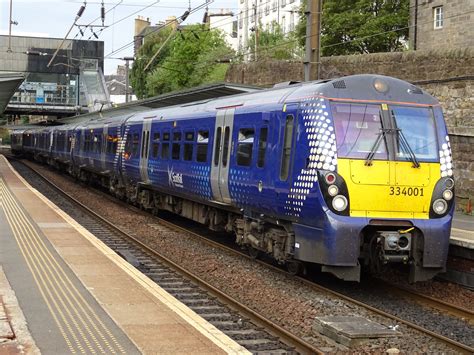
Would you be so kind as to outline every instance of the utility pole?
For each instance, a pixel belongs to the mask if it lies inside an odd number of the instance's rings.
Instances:
[[[319,80],[320,76],[320,45],[321,23],[321,16],[322,0],[308,0],[305,14],[306,14],[307,23],[306,30],[306,46],[304,66],[305,81]]]
[[[129,62],[134,60],[134,57],[125,57],[121,59],[125,61],[125,96],[126,94],[125,102],[128,103],[129,101]]]
[[[14,23],[12,19],[12,0],[10,0],[10,9],[9,26],[9,43],[8,47],[7,52],[12,52],[11,45],[11,36],[12,24]]]

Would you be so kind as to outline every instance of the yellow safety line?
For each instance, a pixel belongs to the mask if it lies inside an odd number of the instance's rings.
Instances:
[[[21,237],[18,232],[17,227],[11,220],[9,216],[8,212],[3,203],[3,199],[1,199],[2,206],[6,217],[11,227],[11,229],[18,244],[21,252],[35,281],[44,300],[57,325],[71,352],[75,354],[76,351],[72,344],[61,323],[55,311],[51,305],[49,299],[45,293],[45,291],[42,286],[38,279],[41,275],[37,275],[35,271],[36,267],[32,265],[30,260],[26,254],[30,252],[24,250],[23,243],[20,241]],[[61,317],[65,325],[68,326],[68,324],[65,320],[60,310],[58,309],[54,299],[51,298],[52,302],[55,303],[56,309]],[[4,192],[4,185],[0,183],[1,187],[2,197]]]
[[[44,249],[51,259],[59,268],[55,269],[56,273],[60,272],[64,277],[71,287],[72,291],[68,289],[74,299],[79,305],[81,309],[95,330],[107,346],[111,352],[117,352],[109,343],[107,339],[98,327],[91,318],[87,311],[83,309],[83,303],[98,322],[103,329],[111,339],[112,342],[116,345],[120,352],[124,353],[125,352],[122,346],[118,342],[109,329],[105,326],[92,308],[87,301],[83,298],[81,293],[77,289],[70,279],[65,273],[55,258],[51,255],[49,250],[44,244],[43,240],[39,237],[38,242],[41,243]],[[77,293],[76,294],[82,302],[82,304],[78,301],[73,292]],[[87,329],[93,338],[95,342],[96,340],[94,336],[90,331],[88,327]],[[65,283],[64,279],[59,274],[58,276],[64,284]],[[96,343],[103,352],[103,350],[97,342]],[[86,327],[87,327],[87,323],[83,322]],[[30,223],[31,228],[33,228]]]
[[[31,226],[29,222],[25,217],[20,215],[24,211],[19,211],[19,207],[15,203],[11,196],[9,198],[11,213],[14,213],[18,224],[21,224],[24,234],[24,241],[32,251],[34,257],[41,270],[52,290],[54,291],[55,295],[80,334],[82,340],[83,340],[90,351],[95,354],[95,351],[76,320],[76,318],[70,311],[74,311],[75,315],[81,319],[83,324],[91,335],[90,331],[80,315],[76,308],[64,291],[63,287],[54,276],[53,271],[49,266],[51,260],[46,260],[42,255],[44,252],[42,246],[36,247],[35,239],[40,238],[36,231]]]
[[[123,348],[117,342],[115,338],[103,324],[89,305],[82,297],[82,296],[75,287],[75,286],[60,266],[57,261],[50,253],[48,248],[44,244],[43,240],[38,235],[27,219],[33,234],[34,233],[36,236],[36,243],[40,242],[43,246],[39,245],[39,249],[44,255],[45,251],[50,257],[50,258],[59,268],[53,268],[53,270],[61,280],[64,285],[65,283],[64,279],[58,273],[58,269],[63,274],[67,282],[72,286],[72,290],[68,288],[69,293],[77,303],[86,317],[92,325],[95,330],[102,339],[109,349],[108,351],[115,353],[116,351],[109,343],[104,335],[93,321],[87,312],[78,301],[74,294],[74,292],[78,295],[82,301],[93,314],[95,318],[99,320],[99,322],[117,346],[120,352],[124,352]],[[95,337],[91,332],[89,327],[80,314],[68,298],[67,298],[68,302],[71,306],[86,328],[88,332],[93,339],[100,351],[104,353],[104,350]],[[94,351],[88,343],[89,350]],[[61,289],[63,295],[66,297],[63,290]],[[50,268],[47,269],[53,274]],[[54,277],[56,282],[58,282],[57,278]],[[21,210],[20,208],[20,213],[25,213]],[[84,339],[87,343],[87,338]]]

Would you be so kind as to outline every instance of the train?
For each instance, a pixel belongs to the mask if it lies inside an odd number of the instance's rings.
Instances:
[[[439,273],[445,271],[454,206],[455,190],[450,142],[440,103],[434,97],[412,84],[392,77],[364,74],[319,81],[280,86],[265,90],[131,113],[121,113],[80,123],[13,131],[11,148],[14,153],[28,156],[68,172],[81,181],[99,183],[116,196],[153,213],[166,210],[205,225],[211,230],[228,232],[253,258],[266,253],[293,273],[303,272],[311,264],[346,281],[359,281],[362,272],[382,272],[394,265],[401,265],[410,282],[429,280]]]

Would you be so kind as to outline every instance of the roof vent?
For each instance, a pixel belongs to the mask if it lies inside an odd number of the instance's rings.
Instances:
[[[423,91],[419,88],[415,86],[413,86],[408,89],[408,93],[413,94],[423,94]]]
[[[346,85],[344,80],[338,80],[340,81],[335,81],[332,83],[334,88],[339,89],[346,89]]]

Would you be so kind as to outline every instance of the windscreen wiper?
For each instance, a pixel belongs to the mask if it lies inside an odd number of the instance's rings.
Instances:
[[[392,129],[381,128],[376,140],[373,145],[369,153],[366,158],[365,165],[367,166],[371,166],[375,155],[380,144],[385,138],[386,133],[390,133],[394,130]]]
[[[400,145],[402,149],[406,153],[407,153],[411,160],[414,168],[419,168],[420,166],[415,154],[409,144],[401,129],[396,129]]]

